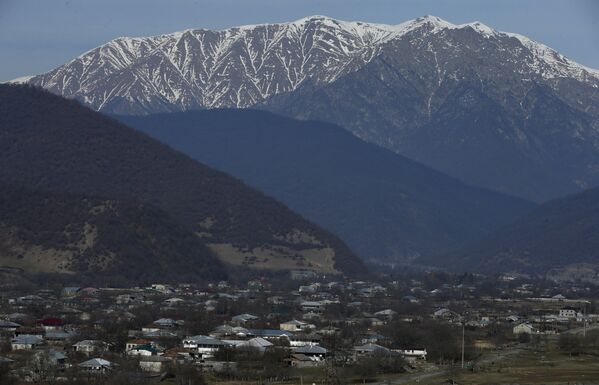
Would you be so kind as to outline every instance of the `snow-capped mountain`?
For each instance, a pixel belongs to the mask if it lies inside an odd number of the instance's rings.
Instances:
[[[327,83],[362,66],[377,54],[379,46],[398,32],[396,27],[355,22],[343,22],[324,17],[316,16],[289,23],[242,26],[218,31],[199,29],[145,38],[118,38],[103,45],[46,74],[29,79],[29,83],[41,86],[61,95],[79,99],[98,110],[117,112],[140,113],[196,108],[231,107],[248,107],[274,94],[295,90],[303,82]]]
[[[346,74],[331,83],[316,85],[306,83],[293,92],[275,95],[266,100],[260,107],[297,118],[320,120],[336,123],[346,128],[362,139],[390,149],[474,185],[486,187],[539,202],[599,185],[599,79],[598,72],[571,61],[550,48],[520,35],[495,31],[480,23],[452,25],[436,18],[426,18],[413,22],[414,27],[382,43],[376,56],[357,70]]]
[[[387,148],[467,182],[540,202],[544,200],[599,185],[599,72],[572,61],[549,47],[518,34],[497,31],[479,22],[455,25],[436,17],[428,16],[395,25],[340,21],[321,16],[314,16],[288,23],[243,26],[217,31],[200,29],[144,38],[118,38],[79,57],[45,74],[18,80],[43,87],[55,93],[80,100],[95,109],[109,113],[141,115],[150,113],[221,107],[251,107],[264,109],[298,118],[328,121],[343,126],[360,138]]]
[[[522,71],[534,73],[546,78],[565,77],[597,83],[598,73],[571,61],[545,46],[518,35],[497,32],[479,23],[454,25],[431,15],[397,25],[389,25],[341,21],[322,16],[313,16],[288,23],[251,25],[219,30],[194,29],[158,36],[134,38],[117,38],[45,74],[18,80],[43,87],[55,93],[80,100],[97,110],[119,113],[136,114],[197,108],[246,107],[259,103],[274,95],[292,91],[304,84],[319,85],[330,83],[349,73],[359,70],[379,55],[383,50],[398,46],[401,41],[419,31],[421,37],[442,38],[447,31],[472,29],[490,38],[500,35],[517,39],[520,43],[519,49],[531,52],[529,59]]]

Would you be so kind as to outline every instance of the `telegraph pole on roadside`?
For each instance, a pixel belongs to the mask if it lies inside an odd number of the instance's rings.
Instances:
[[[461,368],[464,369],[464,365],[465,349],[465,320],[462,320],[462,342],[461,361]]]
[[[586,338],[586,302],[584,303],[583,312],[583,338],[587,339]]]

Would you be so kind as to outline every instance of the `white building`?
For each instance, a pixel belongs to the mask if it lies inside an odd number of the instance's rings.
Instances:
[[[384,310],[379,311],[375,313],[374,312],[374,316],[387,320],[390,320],[394,318],[397,314],[398,313],[391,309],[386,309]]]
[[[244,324],[249,322],[258,320],[260,318],[251,314],[244,313],[244,314],[237,315],[232,317],[231,321],[238,324]]]
[[[262,354],[269,348],[274,344],[265,339],[261,337],[257,337],[247,340],[222,340],[236,349],[243,350],[251,350],[259,352]]]
[[[404,350],[400,350],[399,353],[405,358],[410,361],[415,360],[426,360],[427,354],[427,353],[426,349],[408,349]]]
[[[569,319],[575,319],[577,316],[577,309],[570,307],[565,307],[561,309],[559,313],[559,316],[562,317]]]
[[[513,333],[514,335],[525,334],[537,334],[540,332],[530,324],[526,323],[522,323],[513,327]]]
[[[296,334],[288,338],[290,347],[298,347],[315,346],[319,345],[321,339],[319,335],[315,334]]]
[[[296,332],[309,331],[315,328],[315,325],[305,322],[297,320],[292,320],[280,324],[280,329],[283,330],[292,332]]]
[[[187,349],[191,349],[198,353],[203,355],[210,356],[214,354],[218,349],[228,346],[228,344],[222,341],[212,337],[203,335],[195,335],[197,336],[186,337],[183,341],[183,347]]]
[[[96,340],[84,340],[76,343],[72,345],[74,351],[89,355],[93,353],[102,353],[108,350],[108,344],[102,341]]]
[[[43,344],[43,338],[39,336],[35,335],[30,335],[24,334],[16,337],[11,340],[11,346],[12,350],[32,350],[37,346]]]
[[[139,365],[142,371],[158,373],[163,372],[166,368],[166,366],[172,361],[169,358],[161,356],[151,356],[147,357],[140,358]]]
[[[102,358],[94,358],[87,361],[81,363],[77,366],[89,372],[96,373],[103,373],[111,370],[117,365]]]

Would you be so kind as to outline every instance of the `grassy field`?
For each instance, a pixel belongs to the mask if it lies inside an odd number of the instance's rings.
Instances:
[[[486,369],[479,372],[461,373],[456,377],[458,384],[538,384],[599,383],[599,357],[591,355],[583,355],[571,357],[555,352],[542,353],[531,351],[526,351],[507,358],[494,365],[489,365]]]
[[[521,349],[516,351],[504,352],[496,359],[487,357],[482,365],[475,370],[447,369],[440,368],[426,372],[384,376],[380,377],[370,385],[417,385],[427,384],[434,385],[446,384],[448,379],[453,379],[456,384],[464,385],[529,384],[533,385],[582,384],[599,384],[599,356],[593,355],[582,355],[570,357],[560,353],[554,349],[547,352],[539,352],[528,349]],[[313,383],[324,384],[321,378],[317,379],[313,376],[317,373],[305,374],[303,384],[309,385]],[[262,384],[258,381],[250,382],[225,382],[212,380],[208,383],[223,385],[239,385]],[[278,383],[289,385],[302,385],[300,380]],[[361,381],[355,380],[350,382],[346,380],[341,384],[361,384]]]
[[[217,254],[222,261],[237,266],[241,266],[246,265],[252,268],[275,270],[306,268],[320,273],[329,274],[339,273],[334,267],[335,259],[335,253],[333,249],[329,248],[316,248],[297,251],[291,250],[285,248],[271,249],[255,248],[250,251],[242,251],[229,244],[209,244],[210,248]]]
[[[390,380],[390,384],[429,384],[434,385],[446,383],[447,379],[453,379],[457,384],[464,385],[529,384],[534,385],[549,384],[599,384],[599,357],[594,355],[582,355],[570,357],[556,351],[542,352],[537,352],[533,350],[523,350],[513,354],[507,355],[496,361],[490,360],[483,366],[475,371],[459,369],[430,378],[403,382],[398,377],[396,382]]]

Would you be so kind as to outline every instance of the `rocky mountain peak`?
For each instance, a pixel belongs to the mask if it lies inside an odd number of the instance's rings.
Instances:
[[[344,21],[317,15],[286,23],[248,25],[220,30],[195,29],[149,37],[120,37],[89,51],[48,73],[18,80],[43,87],[57,94],[79,100],[97,110],[126,114],[142,114],[202,108],[235,107],[251,107],[275,95],[294,91],[304,84],[330,84],[343,76],[361,69],[379,55],[389,45],[401,47],[401,41],[412,40],[422,50],[429,50],[434,53],[438,45],[447,41],[447,34],[468,29],[476,31],[489,41],[489,47],[472,47],[468,41],[451,40],[457,53],[461,48],[461,55],[451,60],[469,60],[468,55],[478,49],[505,51],[498,60],[507,65],[523,50],[531,53],[525,63],[527,67],[515,70],[540,74],[545,78],[570,77],[583,81],[597,82],[598,72],[580,65],[564,57],[550,48],[519,35],[499,32],[479,22],[456,25],[435,16],[425,16],[396,25],[379,24],[356,21]],[[519,46],[510,50],[500,48],[512,43],[515,38]],[[398,55],[413,55],[405,52]]]

